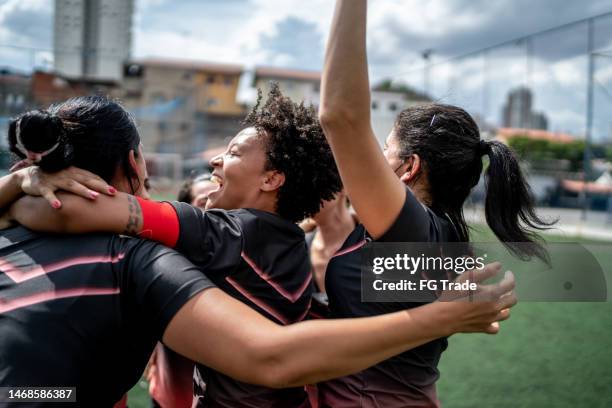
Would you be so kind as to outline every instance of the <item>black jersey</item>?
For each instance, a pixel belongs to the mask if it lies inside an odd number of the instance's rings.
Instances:
[[[441,354],[447,347],[447,339],[438,339],[384,361],[359,373],[319,384],[319,393],[322,407],[346,408],[358,406],[363,408],[432,407],[438,404],[435,389],[435,383],[439,376],[437,367]],[[330,317],[335,318],[342,318],[372,316],[403,310],[420,305],[413,303],[391,303],[361,302],[361,259],[360,248],[371,240],[364,226],[360,224],[354,230],[328,264],[325,283],[329,301]],[[444,216],[440,216],[422,205],[411,192],[407,191],[405,203],[394,223],[376,242],[450,242],[458,240],[451,222]]]
[[[179,219],[179,237],[175,248],[204,270],[213,282],[227,293],[280,324],[297,323],[305,318],[310,308],[312,292],[312,277],[309,259],[303,231],[295,224],[274,214],[253,209],[203,211],[184,203],[174,202],[174,206]],[[199,405],[209,407],[283,407],[290,408],[307,406],[307,396],[303,387],[277,390],[245,383],[233,379],[202,365],[198,365],[195,377],[195,391]]]
[[[140,378],[155,344],[160,340],[168,324],[178,310],[194,295],[214,285],[202,272],[177,252],[152,242],[106,234],[68,236],[33,233],[21,226],[0,232],[0,387],[24,386],[75,387],[77,402],[65,406],[86,407],[113,406]],[[40,407],[50,407],[55,404],[41,403]],[[38,406],[32,402],[23,406]]]

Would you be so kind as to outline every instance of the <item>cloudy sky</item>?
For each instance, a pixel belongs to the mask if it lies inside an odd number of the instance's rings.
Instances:
[[[441,63],[450,58],[555,26],[612,11],[610,0],[371,0],[370,7],[368,41],[372,78],[376,80],[387,77],[423,88],[425,83],[421,50],[433,49],[432,61],[437,64],[429,72],[430,89],[438,100],[464,105],[472,112],[494,122],[499,121],[501,106],[508,89],[527,83],[535,92],[535,108],[548,114],[552,130],[583,132],[586,100],[586,25],[575,26],[538,37],[529,44],[516,43],[481,54],[449,63]],[[324,45],[332,15],[334,2],[329,0],[136,0],[132,53],[135,57],[160,56],[240,63],[250,66],[264,64],[317,70],[321,68]],[[53,4],[52,0],[0,0],[0,64],[28,70],[34,64],[40,65],[51,62]],[[612,130],[609,116],[604,117],[612,105],[612,51],[596,58],[596,127],[608,137]],[[595,45],[598,50],[612,49],[612,15],[598,21],[595,28]],[[36,48],[32,51],[6,47],[7,45]],[[527,62],[527,54],[534,56]]]

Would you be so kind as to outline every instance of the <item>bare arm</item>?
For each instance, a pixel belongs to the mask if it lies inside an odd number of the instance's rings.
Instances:
[[[338,0],[327,47],[322,79],[320,117],[321,123],[332,150],[348,195],[361,221],[372,236],[378,238],[390,227],[397,217],[404,203],[406,191],[405,187],[389,166],[381,151],[372,129],[370,121],[370,97],[366,50],[366,24],[367,0]]]
[[[20,182],[19,177],[17,173],[13,173],[0,178],[0,210],[4,211],[6,209],[15,201],[20,198],[23,194],[22,190],[20,186]]]
[[[461,301],[449,302],[437,302],[406,311],[374,317],[334,320],[307,321],[287,326],[280,326],[268,320],[250,308],[217,289],[208,289],[191,299],[172,319],[164,334],[164,343],[181,354],[242,381],[273,387],[287,387],[313,383],[359,371],[397,354],[443,336],[462,331],[496,333],[499,327],[490,323],[509,317],[508,309],[517,301],[512,294],[503,296],[515,286],[513,278],[510,274],[497,286],[486,288],[490,301],[474,302]],[[498,264],[489,266],[480,272],[476,271],[471,277],[472,281],[482,280],[501,270]]]
[[[124,193],[117,193],[114,197],[100,195],[96,200],[88,200],[76,195],[68,193],[57,193],[58,198],[62,203],[62,207],[58,209],[53,209],[43,197],[24,196],[11,206],[9,213],[10,218],[33,230],[44,232],[71,233],[107,232],[129,235],[137,235],[142,229],[142,215],[140,206],[135,197]]]
[[[88,202],[94,201],[100,194],[113,196],[116,191],[97,175],[77,168],[71,167],[52,174],[43,173],[37,166],[30,166],[0,178],[0,208],[1,218],[6,221],[14,221],[13,212],[7,214],[9,207],[25,194],[37,197],[42,197],[48,207],[60,208],[62,204],[56,195],[57,190],[70,192],[81,197],[85,197]],[[40,208],[32,203],[36,201],[28,201],[29,208],[34,209]]]

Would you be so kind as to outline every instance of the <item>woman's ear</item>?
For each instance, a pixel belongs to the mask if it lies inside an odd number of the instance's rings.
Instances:
[[[134,174],[137,174],[139,179],[141,177],[140,172],[139,166],[137,160],[135,150],[134,151],[133,149],[129,151],[128,156],[128,160],[130,167]]]
[[[133,173],[137,176],[138,180],[137,180],[141,185],[144,181],[147,177],[145,164],[143,163],[144,159],[141,152],[135,153],[137,152],[133,149],[129,151],[128,158],[129,165]]]
[[[285,180],[285,176],[283,173],[273,170],[275,171],[270,171],[266,172],[261,188],[261,190],[268,192],[276,190],[280,188],[284,184]]]
[[[405,172],[400,175],[400,179],[403,183],[408,185],[414,182],[417,178],[421,170],[421,159],[417,154],[413,154],[406,158],[405,163],[407,166]]]

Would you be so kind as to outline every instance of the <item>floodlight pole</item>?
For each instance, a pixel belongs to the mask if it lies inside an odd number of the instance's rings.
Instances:
[[[588,68],[587,95],[586,124],[583,158],[583,177],[582,206],[582,220],[586,222],[588,207],[588,193],[587,184],[589,180],[591,159],[590,148],[592,136],[593,114],[593,102],[594,96],[593,92],[594,72],[594,62],[595,56],[593,51],[594,35],[594,21],[591,17],[587,22],[588,38],[587,42]]]
[[[421,52],[421,55],[424,61],[424,68],[423,75],[424,73],[423,82],[423,87],[425,96],[429,96],[430,90],[430,80],[429,76],[430,72],[430,62],[431,54],[433,53],[433,49],[426,49]]]

